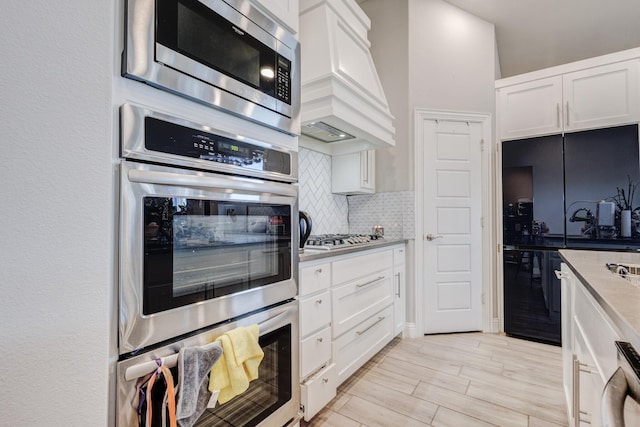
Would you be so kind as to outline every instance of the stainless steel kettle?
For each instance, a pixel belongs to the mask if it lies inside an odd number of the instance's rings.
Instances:
[[[299,249],[303,249],[305,244],[311,233],[312,225],[311,216],[310,218],[309,214],[303,211],[299,211],[299,220],[300,232]]]

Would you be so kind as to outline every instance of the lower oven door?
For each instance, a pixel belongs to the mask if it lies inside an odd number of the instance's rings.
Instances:
[[[191,171],[123,160],[121,167],[121,201],[119,319],[119,354],[130,353],[192,331],[292,298],[297,294],[298,230],[295,219],[297,212],[297,186],[258,179]]]
[[[258,379],[251,382],[248,390],[229,401],[212,409],[205,410],[196,423],[195,427],[211,427],[215,426],[234,427],[264,426],[277,427],[288,425],[297,420],[300,406],[298,336],[298,300],[292,300],[279,306],[237,319],[190,337],[117,363],[117,426],[122,427],[134,427],[139,425],[138,417],[139,397],[137,386],[156,366],[155,359],[161,359],[163,364],[170,368],[175,382],[179,377],[175,366],[178,352],[180,348],[206,345],[222,334],[238,327],[258,324],[260,332],[259,342],[264,352],[264,357],[259,367]]]

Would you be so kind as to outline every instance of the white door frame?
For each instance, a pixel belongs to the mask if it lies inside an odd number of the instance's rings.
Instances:
[[[482,215],[483,219],[482,238],[483,254],[482,258],[483,270],[482,296],[483,304],[483,332],[498,332],[498,323],[494,318],[494,305],[497,301],[495,297],[495,258],[492,250],[495,246],[495,237],[492,213],[493,207],[493,177],[491,165],[492,155],[492,115],[488,113],[481,113],[449,111],[439,111],[416,108],[414,114],[414,139],[415,225],[415,234],[414,293],[415,297],[414,306],[416,318],[416,331],[418,336],[424,335],[424,292],[422,283],[424,276],[423,259],[424,213],[422,209],[424,197],[424,174],[422,163],[424,152],[422,144],[423,138],[422,122],[426,120],[441,120],[462,121],[482,124],[482,149],[481,153],[482,181]]]

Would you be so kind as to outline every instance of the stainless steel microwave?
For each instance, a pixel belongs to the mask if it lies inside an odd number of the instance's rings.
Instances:
[[[210,106],[215,107],[292,135],[299,134],[300,78],[299,43],[289,31],[245,0],[127,0],[125,23],[125,44],[122,61],[122,75]]]

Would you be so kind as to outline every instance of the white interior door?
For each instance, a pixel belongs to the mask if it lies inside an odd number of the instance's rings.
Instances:
[[[424,333],[438,333],[482,330],[482,277],[483,246],[482,241],[482,149],[483,123],[460,120],[424,120],[422,133],[423,155],[423,254],[423,294],[424,300],[423,327]]]

